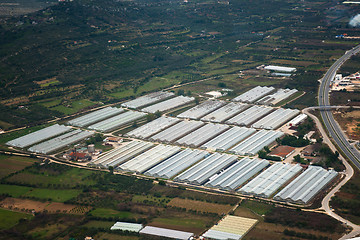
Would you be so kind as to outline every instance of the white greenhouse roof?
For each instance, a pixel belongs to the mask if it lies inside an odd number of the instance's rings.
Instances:
[[[147,234],[152,235],[165,237],[170,238],[183,240],[187,240],[194,235],[193,233],[175,230],[168,229],[156,227],[148,226],[147,226],[141,230],[140,233],[143,234]]]
[[[92,166],[97,166],[107,168],[110,166],[115,167],[123,163],[139,154],[144,152],[154,146],[154,144],[146,142],[140,141],[131,141],[116,148],[100,155],[97,159],[90,162],[89,165]]]
[[[285,123],[289,120],[293,118],[300,113],[300,111],[296,109],[286,109],[280,108],[266,116],[253,124],[252,125],[253,128],[260,128],[264,129],[273,130],[277,128]]]
[[[147,171],[145,174],[148,175],[156,177],[167,178],[169,179],[173,177],[182,171],[204,158],[209,155],[209,153],[205,151],[199,150],[186,149],[169,158],[163,162]]]
[[[70,132],[63,135],[61,135],[57,137],[33,146],[28,149],[29,151],[38,153],[47,154],[55,151],[82,140],[93,135],[94,133],[92,132],[79,130],[75,130]]]
[[[185,120],[178,123],[154,135],[149,139],[153,141],[168,142],[172,142],[199,128],[204,125],[204,123],[200,121],[196,121],[192,120],[188,121]]]
[[[268,198],[269,197],[276,192],[279,188],[293,177],[302,170],[302,167],[299,165],[284,164],[279,162],[274,164],[259,175],[240,189],[239,192],[244,194],[253,195],[264,197]]]
[[[160,144],[155,147],[149,150],[119,166],[118,168],[125,171],[129,171],[142,173],[156,165],[164,160],[181,151],[181,147]]]
[[[26,147],[30,146],[34,144],[45,140],[63,133],[67,132],[71,130],[71,128],[66,126],[56,124],[51,126],[50,126],[34,132],[28,134],[10,141],[6,143],[6,144],[10,146],[23,148]]]
[[[218,123],[220,123],[230,118],[249,107],[249,105],[240,103],[236,103],[232,102],[214,111],[200,119],[203,121],[208,121]]]
[[[105,120],[94,124],[88,127],[89,129],[93,129],[99,131],[106,132],[114,130],[122,126],[133,123],[133,122],[142,118],[146,116],[146,113],[138,112],[129,110],[129,111]]]
[[[144,225],[135,223],[121,222],[117,222],[109,229],[114,230],[128,231],[133,232],[138,232],[144,227],[142,226]]]
[[[274,199],[278,200],[294,202],[299,203],[306,204],[330,182],[337,176],[337,172],[333,170],[328,171],[318,166],[309,166],[307,170],[305,171],[294,180],[275,196]]]
[[[141,109],[141,111],[150,113],[154,113],[158,111],[163,112],[164,112],[189,103],[195,100],[195,98],[191,97],[182,96],[178,96],[174,98],[172,98],[167,100],[150,106],[145,108]]]
[[[243,158],[215,177],[211,177],[213,178],[206,184],[206,186],[219,188],[227,190],[234,190],[241,185],[247,181],[257,173],[269,165],[269,162],[265,160],[245,158]]]
[[[225,122],[228,124],[233,124],[241,126],[247,126],[249,125],[260,118],[274,110],[274,108],[267,107],[254,105],[255,106],[253,106],[246,110],[233,117],[227,121]]]
[[[68,122],[69,125],[83,127],[94,123],[105,119],[121,113],[125,111],[121,108],[111,107],[107,107],[90,113],[80,117],[74,119],[69,121]]]
[[[286,72],[295,72],[296,70],[296,68],[290,67],[277,66],[271,65],[267,65],[269,66],[265,66],[264,69],[273,71]]]
[[[306,119],[307,117],[307,115],[305,114],[301,114],[299,115],[291,120],[291,121],[288,122],[288,125],[292,126],[296,126]]]
[[[299,91],[295,89],[278,89],[275,93],[268,95],[260,99],[255,103],[259,104],[270,105],[275,105],[277,104],[283,100],[290,97],[292,95]]]
[[[123,107],[135,109],[143,107],[157,102],[168,98],[175,95],[175,94],[171,92],[167,92],[159,91],[160,92],[156,92],[152,93],[142,96],[130,101],[126,102],[121,105]]]
[[[236,161],[237,157],[233,155],[214,153],[179,175],[174,180],[188,182],[193,184],[200,185],[204,183],[211,177],[225,168]]]
[[[256,130],[251,128],[239,127],[232,127],[232,128],[228,130],[216,137],[202,145],[201,148],[202,148],[214,151],[224,151],[228,149],[246,138],[252,134],[256,132]]]
[[[229,152],[241,155],[255,155],[266,146],[267,146],[272,143],[278,138],[284,135],[284,133],[277,131],[260,130],[260,131],[252,135],[229,150]]]
[[[206,232],[201,236],[209,239],[220,240],[239,240],[243,237],[241,235],[220,231],[210,229]]]
[[[258,86],[240,95],[233,99],[232,100],[232,101],[239,102],[252,103],[264,96],[274,91],[276,89],[273,87],[264,87]]]
[[[213,100],[208,100],[176,116],[179,118],[193,119],[194,120],[199,119],[209,113],[221,107],[227,103],[225,101]]]
[[[176,141],[177,144],[182,145],[193,147],[198,147],[216,136],[228,129],[229,127],[228,125],[209,123],[192,132]]]
[[[179,122],[180,121],[179,119],[165,116],[156,119],[148,123],[133,130],[125,135],[126,136],[143,139],[149,138],[151,136],[162,130]]]

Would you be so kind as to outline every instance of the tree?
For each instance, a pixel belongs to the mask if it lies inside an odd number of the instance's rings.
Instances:
[[[114,168],[113,166],[110,166],[108,167],[110,174],[113,174]]]
[[[225,88],[227,85],[223,82],[219,82],[218,85],[218,87]]]
[[[185,91],[183,89],[179,89],[177,93],[177,95],[185,95]]]

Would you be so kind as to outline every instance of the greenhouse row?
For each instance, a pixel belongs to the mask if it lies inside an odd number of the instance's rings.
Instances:
[[[214,151],[225,151],[236,144],[243,140],[247,137],[256,132],[256,130],[251,128],[239,127],[235,126],[226,131],[218,136],[212,139],[201,146],[201,148]]]
[[[294,94],[299,91],[295,89],[279,89],[273,94],[271,94],[264,97],[260,99],[255,103],[259,104],[270,105],[275,105]]]
[[[274,197],[275,200],[295,202],[296,203],[306,204],[329,183],[337,176],[337,172],[333,170],[328,171],[318,166],[309,166],[308,169],[301,174]]]
[[[249,156],[255,155],[266,146],[267,146],[273,142],[278,138],[284,135],[284,133],[277,131],[260,130],[260,131],[251,136],[229,150],[229,152],[241,155],[251,155]]]
[[[129,111],[102,121],[95,124],[89,126],[88,128],[91,129],[103,132],[108,132],[115,129],[125,125],[133,123],[133,122],[142,118],[146,116],[146,113],[138,112],[129,110]]]
[[[176,141],[176,144],[193,147],[198,147],[216,136],[228,129],[230,127],[227,125],[219,124],[209,123],[196,130],[185,136]]]
[[[236,161],[238,156],[217,153],[213,153],[213,154],[209,156],[203,160],[187,170],[175,178],[176,181],[181,181],[191,183],[196,185],[200,185],[206,182],[209,178]]]
[[[171,92],[167,92],[159,91],[161,92],[156,92],[152,93],[142,96],[130,101],[124,103],[120,106],[127,108],[137,109],[157,102],[171,97],[175,95],[175,94]]]
[[[87,131],[79,130],[75,130],[65,134],[49,140],[33,146],[28,149],[29,151],[39,153],[46,154],[51,153],[55,151],[82,140],[91,136],[95,133]]]
[[[177,123],[180,121],[179,119],[165,116],[156,119],[144,125],[133,130],[125,135],[125,136],[137,138],[142,139],[146,139],[164,129]]]
[[[108,168],[109,166],[116,167],[121,164],[134,157],[137,155],[142,153],[154,146],[154,144],[148,142],[138,141],[133,141],[122,145],[121,146],[103,154],[97,159],[89,163],[90,166],[96,166],[101,167]]]
[[[240,95],[233,99],[232,100],[232,101],[239,102],[252,103],[265,96],[266,95],[270,94],[271,92],[275,91],[275,88],[273,87],[269,87],[263,86],[265,87],[259,86],[256,87]]]
[[[56,124],[51,126],[50,126],[34,132],[28,134],[23,136],[7,142],[6,144],[10,146],[24,148],[45,140],[61,134],[67,132],[71,130],[71,128],[63,125]]]
[[[298,164],[296,165],[279,163],[275,163],[240,189],[239,192],[243,194],[252,195],[269,198],[273,194],[283,185],[301,171],[302,167]]]
[[[188,104],[194,101],[196,99],[192,97],[181,96],[177,96],[177,97],[166,100],[150,106],[142,109],[141,111],[149,113],[154,113],[158,111],[163,112],[176,108],[183,105]]]
[[[225,105],[226,103],[225,101],[215,100],[208,100],[204,102],[182,113],[176,116],[179,118],[191,119],[195,120],[199,119],[204,116],[217,109]]]
[[[228,104],[201,118],[202,121],[207,121],[212,122],[219,123],[223,122],[228,119],[239,113],[249,107],[249,105],[240,103],[235,103],[233,102]]]
[[[153,148],[120,165],[118,168],[125,171],[129,171],[142,173],[171,156],[179,152],[181,149],[180,147],[160,144]]]
[[[121,113],[125,111],[121,108],[111,107],[107,107],[102,109],[101,109],[85,115],[74,119],[69,121],[68,120],[68,124],[73,126],[84,127],[94,123],[105,119]]]
[[[253,124],[252,125],[253,128],[258,128],[272,130],[277,128],[288,121],[293,118],[300,113],[300,111],[296,109],[286,109],[280,108],[266,116]]]
[[[228,124],[232,124],[242,126],[247,126],[254,122],[260,118],[273,111],[273,108],[255,105],[246,110],[233,117],[227,121],[225,122]]]
[[[240,186],[247,181],[256,174],[270,164],[267,160],[244,158],[234,164],[221,173],[216,176],[211,178],[211,179],[205,186],[223,189],[226,190],[234,190]]]
[[[151,137],[150,140],[155,141],[165,142],[169,143],[174,141],[182,137],[200,127],[204,125],[204,123],[200,121],[197,121],[191,120],[189,121],[182,121],[174,125]]]
[[[182,171],[204,158],[209,155],[210,155],[208,152],[200,150],[184,149],[186,150],[184,150],[169,158],[163,162],[147,171],[145,174],[151,176],[165,178],[169,179],[173,177]]]

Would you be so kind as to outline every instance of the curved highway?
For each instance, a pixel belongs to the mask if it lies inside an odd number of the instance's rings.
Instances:
[[[360,170],[360,154],[358,150],[354,147],[350,145],[346,136],[341,129],[335,120],[332,114],[331,110],[325,108],[324,110],[320,111],[325,127],[328,131],[330,136],[334,140],[337,145],[350,161]],[[332,65],[326,73],[321,82],[318,95],[318,103],[320,107],[330,107],[329,98],[330,83],[334,78],[337,71],[345,61],[346,61],[353,55],[357,54],[360,50],[360,45],[359,45],[348,51]]]

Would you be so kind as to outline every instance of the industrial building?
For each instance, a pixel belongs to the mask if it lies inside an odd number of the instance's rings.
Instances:
[[[91,129],[103,132],[108,132],[114,130],[115,130],[120,127],[126,125],[131,124],[135,121],[140,119],[146,116],[146,113],[138,112],[130,110],[126,112],[107,119],[89,126],[88,128]]]
[[[252,195],[268,198],[278,190],[281,186],[287,182],[302,170],[302,168],[300,165],[284,164],[279,162],[274,164],[256,177],[240,189],[239,192],[243,194]]]
[[[284,201],[294,202],[295,203],[306,204],[312,199],[330,182],[337,176],[337,172],[333,170],[328,171],[318,166],[309,166],[307,170],[306,170],[288,185],[274,197],[275,200]]]
[[[133,130],[126,134],[125,135],[125,136],[143,139],[146,139],[155,134],[166,128],[171,126],[181,121],[179,119],[165,116],[161,116],[161,117],[154,120],[144,125]]]
[[[241,155],[251,155],[249,156],[255,155],[266,146],[267,146],[272,143],[278,138],[284,135],[284,133],[277,131],[273,131],[261,130],[253,135],[252,135],[229,150],[229,152]]]
[[[209,123],[194,131],[176,141],[176,144],[193,147],[198,147],[216,136],[228,129],[229,127],[228,125]]]
[[[205,186],[223,189],[226,190],[234,190],[240,186],[247,181],[256,174],[270,164],[267,160],[244,158],[232,165],[224,171],[217,175],[212,177],[211,179]]]
[[[271,65],[267,65],[269,66],[265,66],[264,69],[272,71],[285,72],[289,73],[297,71],[296,70],[296,68],[289,67],[277,66]]]
[[[145,175],[149,175],[151,176],[165,178],[169,179],[173,177],[182,171],[211,154],[207,152],[200,150],[185,149],[156,166],[145,172]]]
[[[174,141],[199,128],[205,124],[206,123],[204,123],[200,121],[196,121],[192,120],[188,121],[185,120],[178,123],[158,133],[150,138],[150,140],[155,141],[157,141],[169,143]]]
[[[71,130],[71,128],[63,125],[56,124],[51,126],[50,126],[34,132],[28,134],[23,136],[7,142],[6,144],[10,146],[24,148],[45,140],[56,136],[69,131]]]
[[[138,232],[144,227],[142,226],[144,225],[135,223],[121,222],[117,222],[109,229],[113,230],[117,230],[133,232]]]
[[[107,107],[90,113],[72,120],[68,121],[67,125],[68,124],[73,126],[84,127],[97,122],[113,116],[121,113],[125,110],[121,108],[111,107]]]
[[[294,94],[299,91],[295,89],[278,89],[275,93],[265,96],[257,101],[256,103],[258,104],[269,105],[275,105]]]
[[[171,97],[175,95],[175,94],[171,92],[167,92],[159,91],[160,92],[156,92],[152,93],[142,96],[130,101],[124,103],[120,106],[127,108],[136,109],[147,106],[148,105],[153,104],[162,100],[164,100]]]
[[[264,129],[273,130],[279,127],[285,123],[289,120],[293,118],[300,113],[300,111],[296,109],[286,109],[280,108],[275,111],[264,117],[253,124],[252,125],[253,128],[259,128]]]
[[[215,225],[201,236],[207,239],[218,240],[239,240],[243,238],[256,224],[258,221],[257,219],[253,219],[235,216],[227,215],[220,222]]]
[[[264,116],[274,110],[274,108],[267,107],[263,106],[259,106],[255,105],[244,111],[238,114],[227,121],[225,122],[228,124],[232,124],[242,126],[247,126]]]
[[[275,88],[273,87],[269,87],[263,86],[265,87],[259,86],[256,87],[240,95],[233,99],[231,100],[237,102],[253,103],[264,96],[271,93],[271,92],[275,91]]]
[[[195,120],[199,119],[204,116],[225,105],[226,103],[225,101],[217,100],[208,100],[176,116],[179,118],[191,119]]]
[[[228,104],[201,118],[202,121],[206,121],[218,123],[224,122],[226,120],[230,118],[249,107],[249,105],[240,103],[233,103],[233,102]]]
[[[121,164],[134,157],[137,155],[142,153],[154,146],[154,144],[148,142],[140,141],[131,141],[116,148],[102,154],[95,160],[91,161],[88,165],[90,166],[94,166],[99,167],[108,168],[109,166],[116,167]]]
[[[148,226],[147,226],[141,230],[140,233],[141,234],[145,234],[174,239],[183,240],[188,240],[194,235],[193,233],[175,230],[168,229],[156,227]]]
[[[147,151],[128,161],[120,165],[118,168],[119,169],[126,171],[130,171],[135,172],[142,173],[159,163],[177,153],[182,150],[181,149],[180,147],[160,144],[156,146]]]
[[[213,151],[224,151],[228,149],[246,138],[252,134],[256,132],[256,130],[251,128],[239,127],[235,126],[216,137],[207,142],[201,146],[201,148]]]
[[[191,183],[197,185],[201,185],[208,181],[210,177],[218,173],[223,169],[227,167],[236,161],[237,157],[233,155],[214,153],[187,170],[176,177],[175,178],[176,181],[181,181]]]
[[[141,111],[150,113],[154,113],[158,111],[163,112],[179,107],[183,105],[188,104],[194,101],[196,99],[192,97],[181,96],[177,96],[177,97],[169,99],[147,107],[141,109]]]
[[[28,149],[29,151],[39,153],[46,154],[51,153],[75,143],[80,141],[93,135],[94,133],[92,132],[80,130],[75,130],[68,133],[61,135],[57,137],[41,143],[33,146]]]

